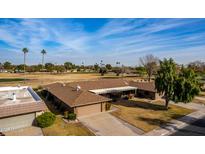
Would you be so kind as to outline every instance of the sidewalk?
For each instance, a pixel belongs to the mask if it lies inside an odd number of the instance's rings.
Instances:
[[[162,127],[153,130],[143,135],[152,136],[167,136],[172,134],[175,133],[181,129],[189,126],[196,121],[204,117],[205,117],[205,106],[203,105],[192,103],[182,104],[184,103],[180,103],[178,104],[174,104],[187,108],[196,110],[198,110],[190,114],[176,120],[173,120],[166,124],[161,126]]]

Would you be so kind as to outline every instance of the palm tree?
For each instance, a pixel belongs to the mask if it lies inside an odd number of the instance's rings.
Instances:
[[[41,52],[42,56],[42,68],[43,70],[44,62],[44,55],[47,53],[46,50],[43,49]]]
[[[23,48],[22,51],[24,54],[24,74],[26,70],[26,55],[29,51],[27,48]]]

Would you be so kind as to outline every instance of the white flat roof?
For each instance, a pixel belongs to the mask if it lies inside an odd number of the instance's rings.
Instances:
[[[119,92],[133,90],[137,90],[137,88],[135,87],[129,86],[125,86],[123,87],[109,88],[99,89],[89,90],[89,91],[94,93],[97,94],[103,94],[110,93]]]
[[[3,106],[13,105],[18,104],[22,104],[34,102],[38,102],[42,100],[41,99],[35,92],[31,87],[25,86],[19,86],[21,87],[15,86],[17,87],[0,87],[0,107]],[[16,100],[14,102],[13,98],[13,94],[17,95],[16,96]]]
[[[27,86],[18,86],[20,87],[16,86],[15,87],[9,86],[11,87],[0,87],[0,92],[3,91],[9,91],[18,90],[27,89],[29,87]]]

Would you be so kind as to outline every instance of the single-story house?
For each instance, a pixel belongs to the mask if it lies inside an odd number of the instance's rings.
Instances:
[[[100,112],[102,112],[106,110],[106,105],[115,98],[118,97],[127,97],[139,95],[138,91],[144,91],[148,91],[151,96],[147,97],[155,99],[156,94],[155,96],[156,91],[154,91],[152,86],[147,85],[151,83],[146,83],[139,85],[135,84],[135,82],[132,82],[121,79],[99,79],[101,80],[91,81],[74,82],[68,83],[55,83],[44,86],[44,90],[46,93],[46,98],[51,100],[61,111],[69,111],[77,114],[78,117]]]
[[[80,87],[72,87],[67,84],[61,83],[55,83],[46,86],[45,89],[47,92],[46,97],[54,103],[62,112],[67,111],[75,113],[79,116],[82,116],[87,115],[93,113],[101,112],[105,111],[105,107],[107,102],[111,101],[111,99],[104,97],[100,95],[95,94],[85,90],[80,89]]]
[[[35,92],[31,87],[24,86],[22,87],[0,87],[0,132],[3,132],[17,129],[32,126],[34,122],[36,117],[42,113],[46,108],[46,106],[42,100]]]
[[[155,83],[153,82],[142,82],[144,81],[140,82],[130,81],[130,85],[131,85],[138,88],[137,91],[136,96],[139,97],[148,98],[153,100],[158,99],[162,98],[161,97],[155,88]]]

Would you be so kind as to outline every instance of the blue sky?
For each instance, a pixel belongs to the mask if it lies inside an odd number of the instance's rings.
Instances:
[[[189,62],[197,60],[205,61],[205,19],[140,19],[97,19],[93,18],[91,19],[0,19],[0,62],[10,61],[15,64],[23,63],[23,54],[21,50],[22,48],[27,47],[29,51],[27,58],[27,64],[37,64],[41,62],[41,56],[40,52],[43,48],[48,52],[44,61],[60,64],[64,63],[66,61],[70,61],[77,64],[85,63],[85,65],[99,63],[101,59],[106,63],[114,64],[118,61],[125,65],[139,65],[139,57],[145,56],[147,54],[152,54],[160,58],[167,58],[171,57],[181,64],[186,64]]]

